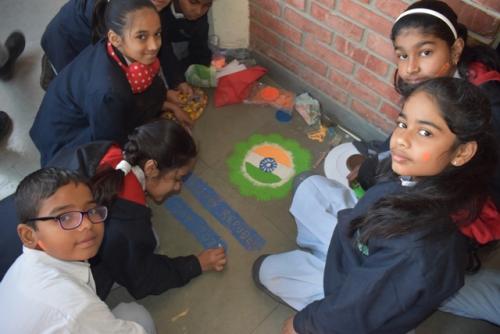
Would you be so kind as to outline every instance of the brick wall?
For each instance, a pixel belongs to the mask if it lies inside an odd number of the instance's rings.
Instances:
[[[413,1],[391,0],[250,0],[250,48],[261,56],[272,60],[296,75],[308,84],[329,96],[338,104],[386,132],[392,129],[394,119],[399,111],[399,95],[393,90],[392,80],[395,69],[392,43],[388,37],[394,19]],[[446,2],[459,14],[459,21],[463,23],[483,42],[493,43],[499,32],[500,18],[500,0],[450,0]]]

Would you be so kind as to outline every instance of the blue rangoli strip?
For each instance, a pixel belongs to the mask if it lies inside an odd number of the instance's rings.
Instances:
[[[227,244],[208,224],[203,218],[193,211],[185,201],[181,197],[176,195],[169,198],[164,205],[180,223],[182,223],[189,232],[193,234],[200,244],[205,248],[214,248],[222,245],[226,251],[227,249]]]
[[[226,228],[230,231],[230,232],[246,250],[250,251],[259,250],[264,246],[265,240],[259,235],[257,231],[247,224],[240,215],[227,204],[218,193],[200,178],[192,173],[185,183],[186,187],[207,211],[208,211]]]

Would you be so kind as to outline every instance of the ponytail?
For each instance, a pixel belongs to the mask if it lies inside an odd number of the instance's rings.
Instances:
[[[171,170],[185,166],[197,156],[197,148],[193,138],[182,126],[173,121],[161,119],[138,127],[129,135],[128,141],[123,148],[123,160],[127,162],[132,166],[138,166],[143,170],[145,163],[149,160],[154,160],[161,174],[165,173]],[[113,168],[108,165],[98,167],[95,175],[91,179],[92,188],[96,202],[102,205],[111,206],[118,194],[123,189],[125,174],[122,170]]]
[[[98,41],[105,36],[106,32],[105,19],[105,12],[107,5],[109,1],[107,0],[95,0],[92,17],[91,35],[92,39],[92,43],[94,44]]]

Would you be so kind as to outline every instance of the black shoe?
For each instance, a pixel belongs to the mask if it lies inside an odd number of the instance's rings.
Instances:
[[[0,69],[0,79],[6,81],[12,78],[14,71],[14,66],[15,62],[20,55],[23,51],[25,47],[25,38],[23,34],[19,31],[15,31],[9,35],[5,43],[5,47],[9,50],[9,57],[7,61]]]
[[[262,284],[260,280],[260,269],[263,262],[270,254],[266,254],[259,256],[254,262],[252,268],[252,277],[254,282],[257,287],[263,291],[268,295],[274,300],[277,302],[289,307],[293,309],[293,307],[288,304],[282,299],[278,296],[273,293]]]
[[[2,142],[8,135],[9,134],[12,127],[12,121],[8,114],[3,111],[0,111],[0,142]]]
[[[50,63],[46,54],[45,53],[42,57],[41,64],[41,69],[40,84],[41,88],[45,91],[47,90],[50,83],[55,77],[56,75]]]

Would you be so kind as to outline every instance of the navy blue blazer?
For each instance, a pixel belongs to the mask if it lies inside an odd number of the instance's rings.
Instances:
[[[324,277],[324,289],[325,297],[308,305],[294,317],[294,328],[300,334],[363,333],[397,334],[405,333],[414,328],[439,307],[441,303],[463,286],[467,248],[466,238],[456,231],[432,241],[425,237],[433,231],[423,230],[392,238],[374,238],[365,246],[356,241],[356,234],[350,235],[350,224],[353,219],[362,215],[377,201],[391,193],[405,191],[399,183],[390,181],[378,184],[370,188],[354,208],[343,210],[338,213],[338,223],[334,231],[327,256]]]
[[[208,46],[208,39],[209,27],[207,13],[197,20],[192,21],[182,18],[175,18],[171,8],[174,4],[172,3],[160,12],[162,31],[162,47],[159,56],[164,75],[170,88],[175,88],[181,83],[185,81],[184,73],[191,64],[195,64],[210,65],[212,54]]]
[[[106,40],[104,39],[95,44],[88,47],[53,80],[44,97],[30,132],[30,136],[41,154],[41,165],[44,166],[61,148],[74,148],[82,144],[98,140],[112,140],[123,145],[129,133],[136,127],[160,115],[162,106],[166,96],[166,88],[160,76],[156,76],[150,88],[141,94],[133,94],[125,74],[115,61],[108,56],[106,49]]]
[[[91,29],[94,0],[71,0],[66,3],[49,23],[41,39],[41,46],[50,61],[58,73],[91,43]]]

